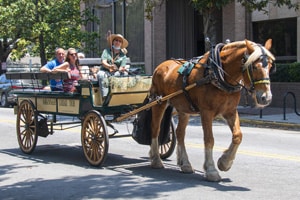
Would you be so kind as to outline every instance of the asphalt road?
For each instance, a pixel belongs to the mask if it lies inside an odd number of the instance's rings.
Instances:
[[[29,199],[70,199],[74,200],[85,199],[170,199],[174,200],[189,199],[208,199],[229,200],[241,199],[245,200],[262,199],[299,199],[300,195],[299,185],[300,175],[300,135],[298,131],[293,131],[242,126],[244,137],[232,168],[227,172],[220,172],[223,181],[217,183],[205,181],[202,167],[204,158],[201,126],[197,120],[193,119],[187,129],[188,134],[186,139],[187,149],[191,163],[196,170],[195,174],[182,174],[176,164],[176,152],[165,163],[165,169],[154,170],[149,167],[148,156],[149,147],[137,144],[131,137],[109,139],[109,154],[103,166],[98,168],[92,167],[86,161],[81,148],[80,139],[80,127],[56,132],[46,138],[40,138],[34,153],[29,156],[20,152],[16,138],[15,123],[15,116],[12,108],[0,108],[0,124],[1,130],[0,141],[0,199],[5,200],[20,199],[24,200]],[[215,141],[214,158],[215,162],[229,144],[231,137],[228,127],[217,121],[214,125]],[[124,122],[116,125],[120,133],[127,133],[132,127]]]

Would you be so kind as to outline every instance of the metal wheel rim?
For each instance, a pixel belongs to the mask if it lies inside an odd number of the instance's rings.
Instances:
[[[7,103],[6,98],[7,98],[5,94],[2,94],[1,97],[1,106],[4,107],[5,107]]]

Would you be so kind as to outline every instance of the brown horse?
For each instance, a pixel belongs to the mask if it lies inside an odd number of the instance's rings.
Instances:
[[[232,133],[232,141],[228,148],[218,160],[218,169],[224,171],[230,170],[238,148],[242,140],[242,134],[240,128],[240,122],[237,108],[240,99],[242,87],[246,89],[252,96],[257,107],[263,107],[269,105],[272,99],[270,85],[269,72],[275,68],[272,63],[275,59],[273,55],[269,51],[273,42],[269,38],[263,46],[255,43],[248,40],[229,43],[225,45],[218,45],[196,61],[190,61],[188,65],[193,64],[193,68],[188,68],[189,76],[177,73],[186,61],[174,60],[167,60],[160,64],[155,70],[152,79],[152,85],[150,91],[150,98],[157,98],[171,94],[182,89],[187,85],[197,83],[196,86],[170,99],[152,107],[152,135],[151,148],[149,154],[152,168],[164,168],[163,164],[159,154],[159,149],[158,136],[160,128],[160,122],[167,105],[173,106],[178,111],[178,124],[176,129],[177,145],[177,163],[184,173],[193,173],[194,170],[190,163],[187,155],[184,141],[190,114],[200,114],[204,133],[205,157],[204,168],[206,179],[210,181],[220,181],[221,178],[214,164],[213,155],[214,140],[212,128],[213,121],[217,116],[221,116],[227,121]]]

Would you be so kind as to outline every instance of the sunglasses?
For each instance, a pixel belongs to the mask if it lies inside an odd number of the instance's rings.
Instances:
[[[113,40],[121,43],[122,43],[122,40],[117,39]]]
[[[78,54],[76,53],[71,53],[68,55],[75,56]]]

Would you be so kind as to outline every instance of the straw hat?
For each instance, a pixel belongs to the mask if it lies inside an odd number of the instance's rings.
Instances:
[[[108,45],[111,46],[111,45],[116,38],[118,38],[122,40],[122,44],[121,47],[122,49],[127,47],[128,45],[128,41],[120,34],[112,34],[108,36],[107,39]]]

